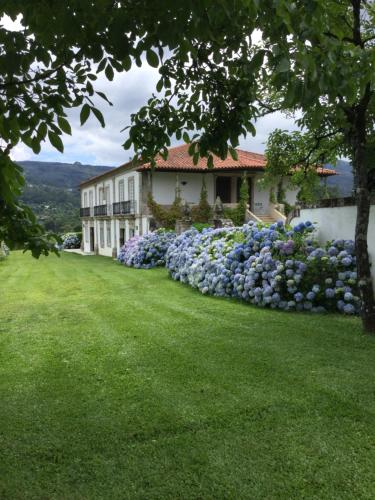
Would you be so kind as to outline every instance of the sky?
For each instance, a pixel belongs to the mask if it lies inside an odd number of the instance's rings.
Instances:
[[[95,90],[104,92],[114,106],[110,106],[102,99],[96,101],[104,116],[106,125],[103,129],[93,115],[84,125],[80,127],[79,116],[79,109],[74,109],[67,112],[72,129],[72,136],[66,135],[62,137],[64,144],[64,154],[60,153],[49,144],[48,140],[42,144],[41,154],[36,155],[27,146],[20,144],[13,149],[12,158],[18,161],[26,160],[47,161],[71,163],[78,161],[85,164],[116,166],[126,162],[131,158],[132,151],[123,150],[122,145],[127,138],[126,131],[120,132],[124,127],[130,124],[130,115],[146,104],[148,99],[155,90],[155,85],[159,78],[158,71],[144,62],[141,68],[135,66],[127,73],[116,74],[112,82],[108,81],[102,73],[98,75],[98,79],[94,83]],[[263,153],[268,135],[276,128],[287,130],[297,130],[293,119],[285,117],[279,113],[275,113],[258,121],[256,125],[257,133],[255,137],[249,136],[240,140],[240,148],[254,152]],[[20,24],[4,18],[0,21],[9,29],[19,29]],[[180,142],[172,141],[172,145],[176,145]]]

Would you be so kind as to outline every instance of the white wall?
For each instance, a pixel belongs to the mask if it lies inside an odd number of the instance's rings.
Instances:
[[[210,204],[214,204],[214,185],[213,174],[190,173],[174,172],[154,172],[152,175],[152,193],[156,202],[160,204],[169,205],[173,203],[175,196],[176,182],[178,177],[181,191],[181,197],[191,204],[198,204],[202,185],[203,175],[205,180],[208,194],[208,200]]]
[[[354,240],[357,209],[354,205],[345,207],[301,209],[300,217],[292,219],[291,224],[295,226],[299,222],[308,220],[317,224],[317,238],[320,243],[324,243],[327,241],[337,239],[350,239]],[[375,205],[371,205],[368,234],[367,236],[369,255],[374,267],[375,265]],[[375,291],[375,278],[373,269],[373,274],[374,278],[373,282]]]
[[[269,203],[270,193],[269,189],[261,189],[258,182],[263,176],[262,174],[258,174],[253,177],[253,189],[251,207],[254,214],[259,215],[267,215],[269,211]]]

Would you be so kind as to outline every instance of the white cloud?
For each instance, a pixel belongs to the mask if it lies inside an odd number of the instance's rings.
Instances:
[[[96,102],[105,117],[106,127],[103,129],[95,117],[91,116],[84,126],[80,127],[79,116],[79,110],[69,110],[68,115],[72,128],[72,136],[64,135],[63,139],[65,147],[63,155],[55,150],[47,141],[43,143],[40,155],[34,155],[31,149],[21,143],[12,150],[12,158],[19,161],[24,160],[43,160],[67,162],[81,161],[79,162],[115,166],[128,161],[132,152],[123,150],[122,145],[126,137],[126,133],[121,131],[125,126],[130,124],[130,115],[144,105],[154,91],[156,83],[159,78],[158,71],[144,62],[141,68],[134,66],[128,73],[116,74],[114,80],[110,83],[101,73],[95,83],[95,89],[104,92],[113,104],[112,108],[103,100],[97,98]],[[257,133],[255,137],[249,136],[240,140],[240,147],[251,151],[263,153],[269,133],[276,128],[291,130],[297,129],[293,119],[287,118],[280,113],[276,113],[259,120],[256,125]],[[21,15],[14,22],[7,16],[2,16],[0,23],[8,29],[16,31],[22,29]],[[261,39],[261,33],[258,29],[252,35],[252,43],[259,43]]]
[[[100,75],[95,83],[95,89],[104,92],[114,106],[109,106],[105,101],[99,98],[95,101],[103,113],[106,124],[104,130],[94,116],[90,116],[89,120],[81,128],[79,120],[79,110],[69,110],[68,114],[72,129],[72,136],[64,135],[63,139],[65,147],[64,154],[58,152],[46,141],[42,146],[42,151],[38,156],[34,155],[30,149],[23,145],[19,145],[13,150],[12,157],[16,160],[30,160],[68,162],[80,161],[86,163],[115,166],[128,161],[132,152],[123,150],[122,145],[126,137],[126,132],[120,132],[124,127],[130,124],[130,115],[146,103],[154,90],[156,83],[159,78],[158,71],[144,63],[141,68],[134,67],[128,73],[116,74],[113,81],[109,82],[104,76]],[[276,128],[291,130],[297,129],[293,120],[285,117],[279,113],[275,113],[260,120],[256,125],[257,133],[255,137],[250,136],[240,141],[240,148],[262,153],[269,133]]]

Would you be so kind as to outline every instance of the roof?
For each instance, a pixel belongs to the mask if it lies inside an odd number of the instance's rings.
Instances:
[[[263,170],[266,165],[266,160],[264,155],[241,150],[237,149],[238,160],[234,160],[229,154],[224,160],[213,154],[214,164],[213,168],[207,167],[207,158],[199,158],[198,163],[195,165],[192,158],[188,153],[189,143],[169,149],[167,161],[159,156],[156,157],[156,168],[160,170],[187,171],[197,172],[206,171],[219,170],[226,169],[242,170],[252,169]],[[140,171],[151,169],[150,163],[146,163],[139,168]]]
[[[242,171],[246,170],[263,171],[266,167],[266,159],[263,154],[255,153],[237,149],[238,160],[234,160],[230,155],[224,160],[213,154],[214,160],[214,164],[213,168],[207,167],[207,158],[199,158],[197,165],[194,165],[192,157],[188,153],[189,144],[185,144],[171,148],[170,147],[168,157],[165,161],[159,154],[156,158],[156,164],[155,169],[161,171],[200,172],[225,171]],[[131,161],[116,168],[85,181],[80,184],[82,186],[107,177],[111,177],[114,173],[117,173],[134,168],[138,171],[148,171],[152,169],[150,162],[138,165],[134,165]],[[318,175],[325,176],[335,175],[335,171],[321,167],[317,169]]]

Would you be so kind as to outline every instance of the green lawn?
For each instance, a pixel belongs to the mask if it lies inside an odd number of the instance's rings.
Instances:
[[[107,258],[66,255],[35,260],[16,251],[0,267],[0,499],[196,499],[277,498],[354,499],[375,497],[375,340],[361,335],[359,319],[274,312],[231,301],[208,297],[169,279],[164,269],[147,271],[128,269]]]

